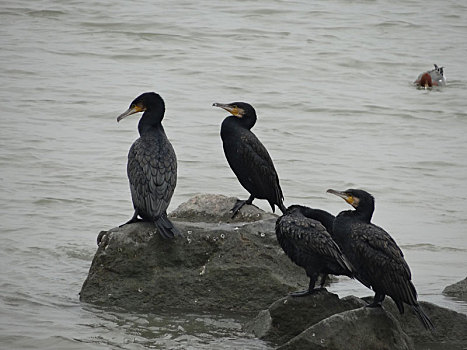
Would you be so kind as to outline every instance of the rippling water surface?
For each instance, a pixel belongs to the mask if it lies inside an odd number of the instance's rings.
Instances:
[[[246,101],[254,105],[260,117],[254,130],[267,147],[278,169],[287,205],[298,203],[322,208],[335,213],[347,208],[344,202],[325,194],[326,188],[362,187],[376,195],[374,222],[386,228],[400,244],[411,267],[420,298],[466,313],[467,305],[442,296],[443,287],[466,277],[467,235],[467,101],[466,97],[467,5],[461,1],[251,1],[99,1],[4,1],[0,5],[0,106],[0,206],[1,218],[0,343],[10,349],[96,349],[117,348],[270,349],[269,345],[242,333],[239,315],[148,315],[101,309],[79,303],[78,294],[96,248],[96,233],[126,221],[133,214],[126,175],[126,153],[137,135],[137,116],[117,125],[115,118],[143,91],[158,91],[168,105],[164,124],[179,158],[179,179],[170,210],[197,193],[208,192],[247,197],[223,157],[218,128],[226,113],[210,106],[214,102]],[[433,62],[444,66],[449,85],[444,89],[418,90],[410,84],[420,72],[431,69]],[[366,295],[370,292],[354,281],[343,280],[329,288],[342,295]]]

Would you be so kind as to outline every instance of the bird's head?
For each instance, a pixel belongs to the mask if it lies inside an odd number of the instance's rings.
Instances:
[[[286,214],[289,214],[302,213],[302,212],[305,208],[304,206],[295,204],[294,205],[290,205],[286,210]]]
[[[213,106],[222,108],[229,112],[241,122],[245,127],[249,128],[253,127],[256,122],[257,117],[255,109],[249,104],[244,102],[235,102],[226,104],[218,103],[213,103]]]
[[[117,117],[117,122],[128,116],[139,112],[143,112],[151,110],[155,111],[159,110],[158,115],[162,117],[164,113],[165,107],[163,99],[157,93],[153,92],[147,92],[142,94],[136,98],[132,101],[128,110],[123,113]]]
[[[213,106],[222,108],[229,112],[234,116],[238,118],[242,118],[245,116],[252,115],[256,115],[256,113],[254,109],[250,104],[243,102],[234,102],[232,103],[227,104],[217,103],[213,103]]]
[[[350,189],[343,191],[337,191],[332,189],[328,189],[327,192],[338,196],[344,199],[348,203],[356,209],[363,208],[370,208],[374,209],[374,197],[369,193],[363,190],[359,189]]]

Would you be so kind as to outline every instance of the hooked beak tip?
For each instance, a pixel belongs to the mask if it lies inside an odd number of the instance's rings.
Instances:
[[[345,199],[346,197],[346,195],[342,192],[331,189],[328,189],[326,192],[340,197]]]
[[[130,115],[134,114],[141,111],[141,110],[134,108],[129,108],[128,110],[121,114],[117,117],[117,122],[119,122],[123,119]]]

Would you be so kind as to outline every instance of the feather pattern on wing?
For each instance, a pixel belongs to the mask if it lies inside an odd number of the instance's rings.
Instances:
[[[276,233],[278,241],[284,251],[294,263],[304,268],[309,273],[342,274],[351,275],[346,260],[337,244],[333,240],[325,228],[319,221],[308,218],[301,215],[284,215],[277,220],[276,225]]]
[[[242,186],[252,195],[256,198],[268,200],[274,210],[274,204],[279,205],[283,200],[283,195],[279,183],[279,179],[272,160],[267,150],[255,135],[251,131],[244,129],[239,129],[235,135],[230,135],[223,140],[224,151],[229,164]]]
[[[144,134],[134,142],[129,151],[128,160],[127,171],[134,208],[143,219],[152,221],[157,219],[161,214],[165,213],[168,207],[176,185],[177,173],[177,165],[175,153],[163,130],[161,132]]]

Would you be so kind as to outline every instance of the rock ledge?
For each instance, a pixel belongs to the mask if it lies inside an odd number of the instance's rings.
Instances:
[[[150,223],[136,223],[102,232],[102,239],[92,262],[88,276],[79,295],[82,301],[103,305],[113,305],[126,308],[152,311],[169,308],[186,309],[193,311],[233,311],[247,313],[255,313],[267,307],[274,301],[291,291],[307,286],[307,279],[303,270],[292,263],[277,244],[274,227],[277,216],[265,212],[253,206],[245,206],[233,221],[230,210],[237,199],[216,195],[198,196],[179,206],[170,217],[185,237],[166,241],[157,233],[154,225]]]

